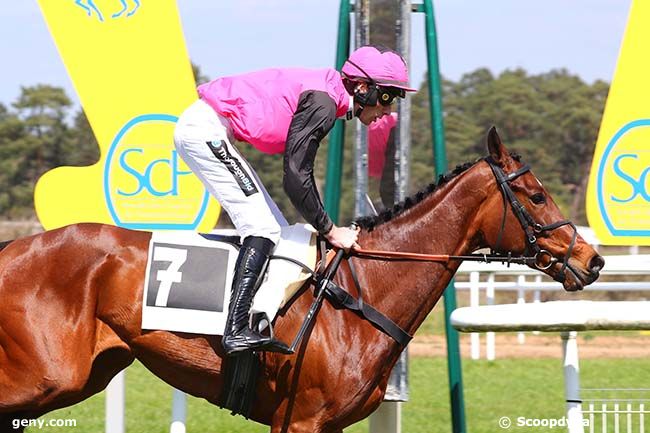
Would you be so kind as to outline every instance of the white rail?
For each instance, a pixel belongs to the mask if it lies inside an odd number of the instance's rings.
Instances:
[[[499,263],[486,263],[464,262],[459,269],[458,274],[468,276],[469,281],[455,282],[456,290],[470,290],[470,306],[475,307],[479,305],[481,290],[485,290],[485,297],[488,305],[494,305],[495,291],[517,291],[517,303],[522,304],[526,303],[526,292],[533,291],[534,302],[539,302],[541,291],[564,291],[562,284],[552,281],[544,280],[540,272],[523,265],[513,265],[507,267]],[[605,266],[600,274],[610,279],[613,277],[632,276],[640,277],[645,281],[598,281],[586,287],[585,291],[650,291],[650,255],[620,255],[616,256],[605,256]],[[495,337],[493,332],[488,332],[486,336],[486,356],[488,360],[496,359]],[[472,359],[480,359],[480,335],[474,332],[470,339]],[[519,335],[519,342],[524,343],[524,335],[522,331]],[[505,276],[514,281],[497,281]]]
[[[507,304],[488,306],[459,308],[453,312],[451,318],[453,326],[461,332],[474,332],[493,331],[497,332],[530,331],[534,330],[546,332],[595,330],[643,330],[650,329],[650,301],[623,301],[611,302],[589,301],[554,301],[550,302],[522,304]]]
[[[619,396],[616,398],[605,398],[601,397],[593,398],[583,398],[582,410],[583,414],[589,421],[589,433],[602,432],[606,432],[611,424],[615,433],[620,433],[623,431],[630,433],[634,432],[645,433],[646,423],[646,415],[650,417],[650,411],[647,405],[650,401],[648,389],[584,389],[583,387],[582,392],[591,393],[602,394],[603,391],[610,395]],[[622,429],[622,425],[625,425],[625,430]],[[632,397],[631,394],[637,394]]]
[[[583,301],[556,301],[547,303],[515,304],[459,308],[452,313],[451,320],[453,326],[461,332],[481,332],[485,331],[498,332],[533,330],[545,332],[561,332],[563,346],[565,391],[568,424],[570,433],[584,433],[582,401],[580,397],[579,362],[576,335],[578,330],[650,330],[650,302],[605,302]],[[593,407],[589,406],[589,422],[595,413]],[[640,408],[640,416],[646,413]],[[617,414],[614,421],[620,420]],[[615,406],[617,413],[619,408]]]

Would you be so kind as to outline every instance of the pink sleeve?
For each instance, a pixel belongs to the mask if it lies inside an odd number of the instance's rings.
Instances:
[[[391,130],[396,126],[397,120],[397,113],[394,112],[387,116],[384,116],[371,124],[368,128],[368,169],[370,177],[380,178],[385,164],[385,153]]]

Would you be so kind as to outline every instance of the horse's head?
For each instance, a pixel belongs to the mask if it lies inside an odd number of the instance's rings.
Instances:
[[[567,291],[577,291],[596,280],[604,264],[603,258],[579,236],[573,223],[565,219],[555,203],[540,181],[533,175],[528,166],[511,156],[493,126],[488,133],[488,145],[489,157],[485,159],[496,183],[496,192],[489,196],[480,212],[480,231],[487,246],[500,253],[524,254],[536,258],[529,261],[528,265],[541,270],[557,281],[561,282]]]

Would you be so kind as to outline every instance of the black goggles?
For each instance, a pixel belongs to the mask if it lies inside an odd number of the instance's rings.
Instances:
[[[385,106],[389,106],[393,104],[395,98],[399,97],[404,98],[405,96],[405,90],[397,88],[377,86],[378,94],[378,100],[381,105]]]

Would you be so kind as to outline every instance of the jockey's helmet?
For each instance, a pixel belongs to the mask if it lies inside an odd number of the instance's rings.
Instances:
[[[363,105],[375,105],[378,101],[383,105],[390,105],[397,96],[404,97],[406,91],[417,91],[409,86],[408,72],[405,62],[401,56],[394,51],[381,46],[369,45],[361,47],[353,52],[346,61],[341,71],[344,79],[348,80],[348,84],[362,81],[369,84],[370,90],[365,94],[358,94],[348,85],[348,91],[355,96],[355,100]]]

